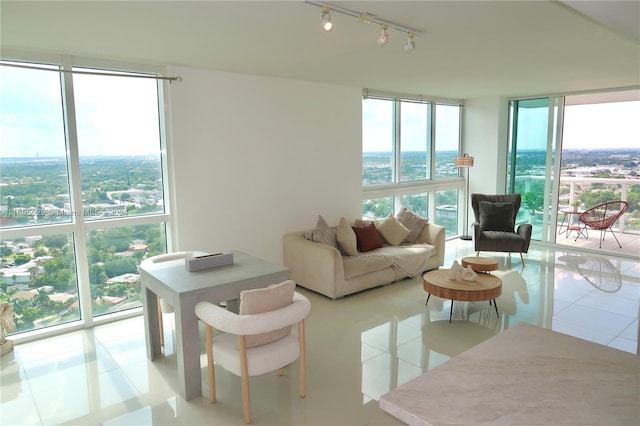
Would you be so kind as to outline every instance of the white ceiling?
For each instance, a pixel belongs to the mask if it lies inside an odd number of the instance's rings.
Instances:
[[[2,48],[25,49],[158,64],[171,64],[340,84],[380,90],[454,98],[470,98],[488,96],[523,96],[636,86],[640,86],[639,2],[596,1],[564,3],[581,8],[579,12],[563,3],[551,1],[340,1],[329,3],[360,12],[369,12],[381,18],[421,32],[425,37],[416,40],[416,50],[404,53],[405,34],[391,30],[389,43],[382,48],[376,44],[380,26],[361,23],[354,18],[333,12],[334,30],[326,34],[320,27],[320,8],[300,1],[69,1],[4,1],[0,2],[0,40]]]

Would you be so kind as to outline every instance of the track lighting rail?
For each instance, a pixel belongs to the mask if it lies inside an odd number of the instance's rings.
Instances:
[[[422,38],[425,36],[414,29],[407,27],[385,20],[366,12],[358,12],[335,5],[322,2],[310,1],[305,0],[305,3],[322,8],[323,10],[327,9],[330,11],[336,12],[356,18],[364,23],[374,23],[382,26],[385,25],[391,29],[402,32],[417,38]]]

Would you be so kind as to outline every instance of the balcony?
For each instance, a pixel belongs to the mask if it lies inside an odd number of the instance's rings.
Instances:
[[[621,232],[614,228],[616,236],[622,247],[620,248],[611,234],[608,231],[600,249],[599,245],[600,231],[592,230],[588,230],[588,239],[581,236],[576,239],[577,235],[575,231],[571,232],[567,237],[563,232],[555,238],[558,245],[565,245],[576,249],[588,251],[607,251],[619,255],[627,255],[640,256],[640,234],[636,231],[628,231]]]
[[[559,245],[563,245],[586,251],[609,252],[619,255],[640,256],[640,208],[638,204],[637,193],[640,186],[640,180],[629,178],[620,179],[608,178],[568,177],[563,175],[560,180],[558,203],[550,208],[548,222],[553,225],[555,220],[555,229],[549,231],[549,243],[554,241]],[[578,223],[577,215],[570,215],[566,216],[560,210],[571,210],[570,204],[575,200],[587,198],[580,195],[585,193],[593,194],[598,193],[613,195],[617,198],[608,197],[606,201],[620,200],[629,202],[630,206],[628,211],[616,223],[613,228],[621,247],[620,248],[611,233],[607,232],[600,248],[600,231],[589,229],[584,230],[584,224]],[[533,240],[543,241],[544,232],[544,216],[542,212],[528,210],[527,202],[523,201],[523,205],[518,216],[518,223],[533,223]],[[540,176],[517,177],[519,182],[524,185],[526,195],[529,188],[540,187],[540,181],[544,182],[544,177]],[[589,208],[605,200],[589,205],[580,206],[581,210]],[[570,220],[572,227],[567,229],[567,225]],[[541,193],[533,193],[541,197]]]

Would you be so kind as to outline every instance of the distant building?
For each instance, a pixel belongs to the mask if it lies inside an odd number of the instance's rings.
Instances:
[[[108,279],[106,282],[107,285],[118,284],[116,283],[125,284],[131,286],[137,284],[139,281],[139,274],[128,273],[124,274]]]
[[[148,245],[146,244],[144,240],[135,240],[130,244],[129,249],[131,251],[141,251],[145,253],[147,253],[148,249]]]
[[[445,205],[441,206],[437,206],[436,208],[436,212],[438,219],[453,219],[457,218],[457,210],[456,206],[450,206]]]
[[[75,298],[76,296],[72,294],[64,293],[55,293],[50,295],[49,294],[49,299],[56,302],[66,303],[67,302],[71,299]]]
[[[25,291],[22,290],[17,292],[11,295],[11,300],[29,300],[29,301],[38,295],[38,291],[34,289]]]
[[[25,285],[31,282],[31,274],[28,270],[28,268],[24,268],[20,267],[16,267],[0,269],[1,276],[0,277],[0,282],[4,283],[11,286],[16,285]]]
[[[98,298],[95,300],[96,304],[100,304],[105,303],[109,305],[110,306],[114,306],[119,304],[125,301],[127,299],[123,297],[105,296],[101,297],[103,298]]]

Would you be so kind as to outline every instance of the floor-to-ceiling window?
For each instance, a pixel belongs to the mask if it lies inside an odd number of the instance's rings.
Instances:
[[[530,222],[533,226],[532,238],[540,240],[542,235],[545,204],[545,182],[548,165],[548,156],[550,149],[548,145],[549,113],[549,98],[514,100],[510,105],[510,142],[508,158],[507,193],[518,193],[522,195],[522,204],[517,217],[517,223]]]
[[[640,184],[636,183],[640,174],[640,123],[637,118],[640,117],[640,101],[637,91],[629,92],[567,96],[565,101],[564,124],[562,147],[562,163],[560,181],[561,191],[558,205],[568,207],[570,203],[575,201],[583,209],[605,202],[619,200],[627,201],[630,206],[628,212],[622,219],[626,228],[640,230]]]
[[[362,213],[364,218],[380,218],[394,213],[404,206],[423,216],[433,218],[436,223],[445,226],[447,236],[457,235],[458,231],[458,188],[461,182],[458,169],[454,167],[454,158],[458,155],[460,146],[462,102],[457,100],[425,100],[420,97],[415,97],[376,95],[366,90],[363,102],[363,196]]]
[[[157,78],[158,70],[146,70],[124,64],[94,65],[88,60],[69,57],[50,57],[26,58],[19,55],[9,58],[5,53],[0,64],[0,129],[2,141],[0,148],[0,300],[12,303],[16,314],[16,334],[68,323],[92,323],[94,317],[141,307],[138,266],[143,257],[166,252],[169,219],[163,122],[163,82]]]
[[[640,229],[640,185],[636,183],[640,172],[640,125],[636,118],[640,112],[640,93],[636,90],[594,93],[550,98],[515,100],[510,103],[511,126],[507,192],[522,193],[523,203],[518,220],[533,223],[533,238],[541,241],[576,246],[601,248],[598,240],[599,232],[589,234],[584,224],[579,223],[578,214],[570,214],[574,207],[580,212],[606,201],[622,200],[629,203],[629,211],[619,219],[614,227],[617,232],[633,233]],[[626,251],[611,238],[612,244],[609,248],[621,252]],[[635,253],[637,242],[631,246],[627,245],[627,253]]]

